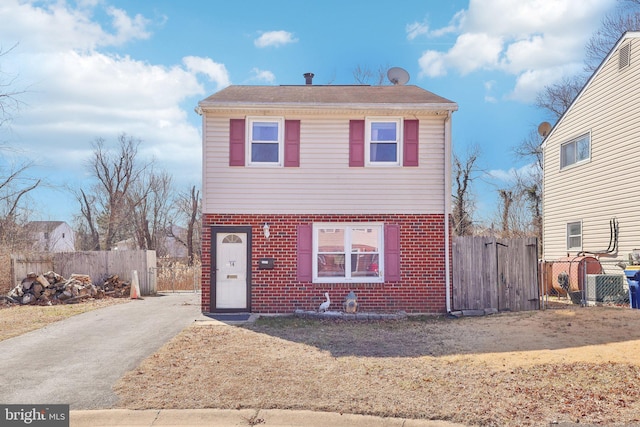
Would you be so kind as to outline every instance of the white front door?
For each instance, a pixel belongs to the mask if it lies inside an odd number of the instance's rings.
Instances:
[[[231,233],[217,232],[216,237],[216,270],[215,309],[232,309],[247,310],[247,245],[248,233]]]

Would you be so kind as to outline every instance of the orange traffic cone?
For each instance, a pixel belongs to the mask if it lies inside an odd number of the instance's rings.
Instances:
[[[138,276],[136,269],[132,271],[132,276],[130,292],[130,298],[133,299],[140,299],[140,290]]]

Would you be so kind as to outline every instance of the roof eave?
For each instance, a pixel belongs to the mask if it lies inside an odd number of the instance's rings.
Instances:
[[[366,110],[379,109],[394,110],[398,111],[403,110],[446,111],[457,111],[458,107],[457,103],[404,103],[400,104],[396,103],[355,103],[351,104],[339,103],[326,103],[272,102],[249,103],[239,102],[210,102],[202,101],[197,104],[203,111],[223,109],[228,110],[275,109],[308,110]]]

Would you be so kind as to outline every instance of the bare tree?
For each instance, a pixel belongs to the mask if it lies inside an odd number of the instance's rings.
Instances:
[[[565,77],[559,82],[549,86],[545,86],[543,90],[537,94],[536,101],[536,107],[547,110],[556,121],[560,118],[569,107],[584,85],[586,81],[587,77],[583,75],[569,77]]]
[[[41,180],[29,177],[27,172],[33,163],[26,162],[18,166],[10,164],[5,157],[0,159],[0,244],[14,248],[21,243],[23,231],[22,222],[27,219],[19,215],[21,206],[29,192],[33,191],[41,184]],[[18,110],[22,103],[18,96],[25,92],[13,89],[15,85],[15,77],[9,77],[5,74],[0,74],[0,122],[0,128],[13,118],[13,113]],[[0,49],[0,58],[12,51],[17,46],[15,45],[7,50]],[[0,143],[0,150],[7,151],[12,149],[7,145]]]
[[[74,193],[81,209],[81,215],[75,220],[78,224],[76,227],[77,236],[76,237],[76,245],[78,249],[95,251],[100,250],[100,238],[96,218],[96,204],[97,196],[93,193],[87,194],[84,190],[80,189],[79,191]]]
[[[463,236],[473,234],[473,225],[472,214],[473,206],[471,194],[471,186],[475,177],[473,176],[476,171],[476,165],[480,152],[478,147],[474,147],[467,153],[466,158],[461,158],[454,153],[453,160],[453,181],[454,187],[452,217],[454,235]]]
[[[592,35],[586,46],[585,70],[591,74],[595,71],[602,61],[625,32],[630,31],[635,31],[640,29],[640,1],[636,0],[619,0],[619,5],[615,11],[605,16],[602,21],[600,28]]]
[[[88,168],[97,183],[92,189],[91,197],[83,190],[81,190],[82,197],[81,204],[82,215],[93,236],[93,230],[98,230],[101,236],[100,248],[110,250],[119,237],[123,237],[131,218],[131,197],[132,186],[141,179],[146,170],[151,166],[151,162],[141,163],[137,157],[140,141],[123,134],[118,137],[118,148],[114,151],[107,149],[104,139],[98,138],[93,145],[94,149],[92,156],[88,163]]]
[[[0,164],[0,245],[16,249],[25,241],[23,226],[27,219],[25,215],[20,215],[20,211],[21,203],[27,194],[36,188],[40,185],[41,180],[32,178],[26,176],[25,172],[31,165],[24,165],[8,171],[4,175],[4,168]]]
[[[23,103],[18,96],[26,92],[23,90],[15,90],[16,77],[8,76],[2,72],[1,76],[6,79],[0,79],[0,127],[13,118],[13,113],[17,111]],[[17,43],[8,49],[4,50],[0,49],[0,59],[16,48]]]
[[[159,256],[165,255],[166,250],[164,243],[167,229],[171,221],[170,213],[173,193],[171,176],[165,171],[157,173],[151,172],[144,176],[133,185],[129,200],[130,211],[132,215],[134,232],[138,249],[156,250]]]
[[[501,199],[502,204],[501,209],[501,231],[503,237],[510,237],[510,213],[511,207],[514,200],[513,195],[513,191],[506,189],[499,189],[498,193]]]
[[[533,228],[534,234],[541,243],[542,239],[542,199],[543,177],[543,164],[542,137],[533,129],[514,151],[517,158],[528,160],[532,162],[530,172],[527,176],[516,176],[516,183],[517,193],[524,195],[524,197],[529,209],[530,219],[530,223]],[[540,250],[543,245],[539,245]]]
[[[201,246],[201,229],[200,231],[201,208],[200,193],[194,185],[189,192],[180,193],[177,198],[176,203],[178,214],[187,225],[186,236],[172,234],[173,237],[187,248],[187,253],[189,265],[193,265],[200,256],[199,250]],[[173,232],[173,227],[170,228]]]
[[[600,27],[592,36],[586,46],[585,67],[585,72],[571,77],[565,77],[559,82],[546,87],[537,95],[536,106],[549,112],[555,120],[558,120],[571,104],[589,78],[622,35],[626,32],[640,29],[640,0],[619,0],[619,7],[612,13],[604,17]]]
[[[377,70],[372,70],[370,67],[366,66],[357,65],[353,71],[353,75],[354,79],[357,84],[371,84],[380,86],[386,84],[384,83],[391,84],[386,79],[386,74],[389,66],[380,65]]]

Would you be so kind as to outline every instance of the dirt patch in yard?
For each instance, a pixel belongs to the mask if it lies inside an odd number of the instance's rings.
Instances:
[[[570,308],[543,311],[501,314],[477,318],[448,319],[422,318],[393,322],[361,323],[318,321],[290,318],[265,318],[248,327],[229,326],[219,323],[197,323],[184,331],[122,379],[115,388],[124,407],[133,409],[166,408],[228,408],[297,409],[451,421],[472,425],[548,425],[552,422],[574,422],[613,425],[640,423],[640,310],[594,307]]]

